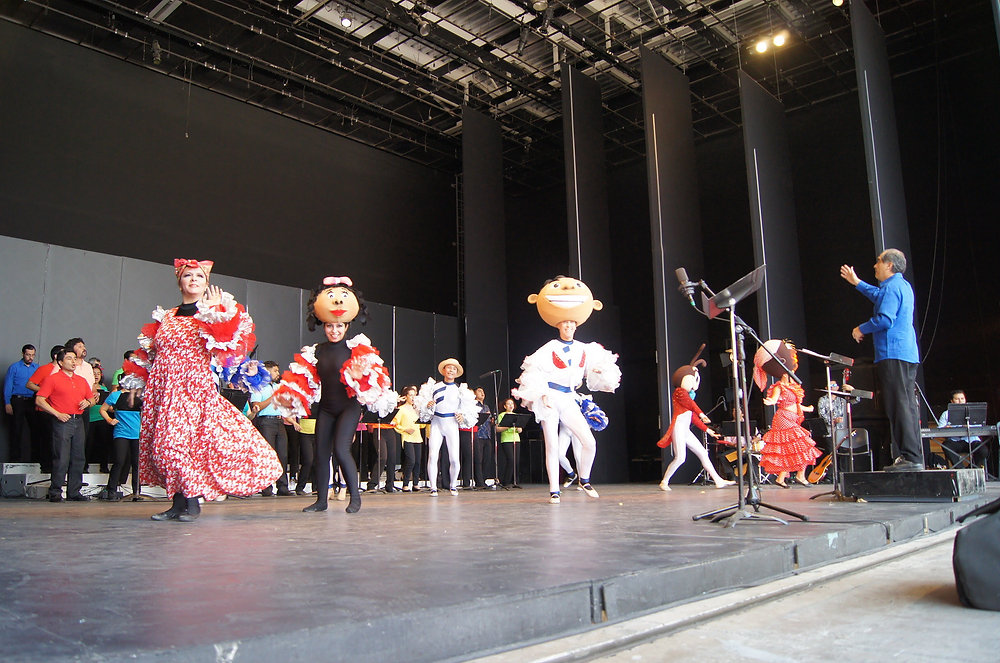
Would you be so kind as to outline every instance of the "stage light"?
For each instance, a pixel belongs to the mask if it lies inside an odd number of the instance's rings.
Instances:
[[[341,24],[344,28],[351,28],[353,24],[353,18],[350,12],[345,11],[341,16],[340,20]]]
[[[532,7],[533,11],[538,12],[544,12],[548,8],[549,4],[546,0],[536,0],[532,2]]]
[[[162,49],[160,44],[158,40],[154,40],[152,44],[152,61],[154,65],[160,65],[162,61]]]
[[[786,33],[782,32],[774,36],[772,40],[773,46],[780,47],[785,45],[787,37]]]
[[[761,40],[756,43],[754,49],[759,53],[763,53],[767,51],[769,44],[767,40]]]
[[[421,36],[426,37],[430,34],[431,28],[430,23],[425,20],[418,20],[418,32]]]
[[[832,0],[832,4],[836,7],[840,7],[844,4],[844,0]]]

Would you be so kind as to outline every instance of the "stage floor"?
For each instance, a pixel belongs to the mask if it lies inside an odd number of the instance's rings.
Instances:
[[[961,503],[857,503],[807,499],[825,487],[764,488],[763,500],[806,514],[810,522],[773,523],[746,520],[729,529],[691,516],[736,501],[736,490],[681,486],[666,494],[652,485],[599,485],[600,500],[569,490],[559,506],[548,504],[545,486],[530,486],[518,491],[405,494],[365,495],[361,513],[348,516],[339,501],[319,515],[299,512],[312,497],[254,498],[206,505],[197,523],[153,522],[148,515],[167,507],[166,502],[66,503],[0,499],[0,585],[4,599],[0,621],[3,660],[170,661],[260,661],[290,658],[428,661],[460,660],[518,645],[580,631],[707,595],[763,582],[949,527],[957,516],[1000,495],[998,484],[989,484],[985,497]]]

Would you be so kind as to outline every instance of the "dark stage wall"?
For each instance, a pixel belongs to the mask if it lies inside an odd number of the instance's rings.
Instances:
[[[451,178],[377,150],[19,26],[0,23],[0,234],[165,263],[177,256],[216,259],[219,269],[241,277],[307,288],[327,274],[350,274],[371,300],[454,315],[456,295],[455,196]]]

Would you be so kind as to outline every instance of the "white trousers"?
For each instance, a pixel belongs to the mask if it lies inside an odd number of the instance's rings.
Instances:
[[[541,422],[545,445],[545,462],[551,492],[559,492],[561,486],[559,478],[560,459],[565,453],[561,450],[559,430],[560,425],[566,428],[580,443],[580,454],[577,459],[577,472],[580,477],[589,479],[596,452],[596,442],[591,429],[584,418],[576,401],[575,394],[550,391],[547,395],[548,409],[555,411],[546,414],[559,416],[545,416]]]
[[[438,464],[442,439],[446,441],[449,457],[449,465],[450,473],[449,488],[457,487],[460,470],[460,447],[458,423],[454,417],[444,417],[434,416],[431,422],[430,433],[428,439],[428,458],[427,471],[432,491],[437,489]]]

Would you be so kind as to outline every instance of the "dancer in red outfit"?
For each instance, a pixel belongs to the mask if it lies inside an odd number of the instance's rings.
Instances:
[[[691,423],[719,440],[720,435],[706,426],[710,421],[693,399],[700,384],[700,374],[697,366],[706,366],[706,361],[698,358],[705,347],[703,343],[689,365],[682,366],[675,371],[672,377],[672,382],[675,387],[672,397],[672,406],[673,418],[667,432],[656,445],[662,448],[673,445],[674,458],[668,466],[659,487],[664,491],[670,491],[669,480],[686,459],[686,451],[689,447],[701,462],[703,467],[713,480],[718,489],[735,484],[721,477],[713,465],[704,446],[690,431]]]
[[[765,445],[761,453],[761,466],[767,473],[777,473],[776,484],[784,488],[789,488],[784,479],[793,471],[799,483],[805,485],[809,483],[804,470],[821,455],[808,431],[800,426],[804,418],[803,412],[813,412],[814,406],[801,406],[805,394],[801,386],[791,381],[787,371],[761,347],[754,356],[754,379],[761,391],[765,390],[768,375],[779,379],[767,391],[763,404],[777,407],[770,429],[763,437]],[[765,344],[771,352],[782,359],[793,373],[798,367],[797,354],[792,343],[769,339]]]
[[[140,483],[161,486],[173,497],[173,506],[167,511],[153,515],[151,519],[193,521],[200,515],[199,496],[211,501],[225,495],[251,495],[268,486],[283,473],[275,453],[248,419],[219,394],[210,366],[214,359],[229,375],[230,380],[251,384],[262,379],[267,371],[256,371],[256,362],[243,363],[247,353],[255,344],[253,322],[243,306],[236,303],[230,294],[208,285],[211,261],[175,260],[175,271],[182,296],[182,305],[166,311],[158,307],[153,314],[155,322],[144,326],[139,338],[142,348],[123,365],[126,374],[119,382],[125,388],[145,387],[140,436]]]

